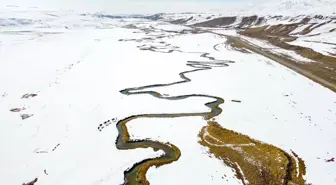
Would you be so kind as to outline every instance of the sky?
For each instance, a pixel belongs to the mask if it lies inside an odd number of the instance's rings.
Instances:
[[[123,14],[138,13],[142,14],[182,12],[205,12],[218,13],[230,15],[239,14],[261,14],[263,10],[265,14],[278,14],[282,11],[298,14],[302,11],[307,11],[313,7],[323,7],[316,10],[319,14],[323,14],[328,8],[328,12],[335,12],[336,0],[0,0],[0,8],[9,5],[17,5],[23,8],[32,7],[37,7],[44,10],[50,10],[69,9],[82,12],[103,12],[111,14]],[[306,3],[315,4],[310,7],[301,6]],[[329,6],[327,2],[333,2],[334,4]]]
[[[222,9],[225,4],[240,1],[249,1],[247,0],[0,0],[0,5],[4,6],[7,5],[18,5],[24,7],[32,7],[34,6],[45,9],[57,9],[61,8],[68,9],[72,9],[82,11],[101,11],[117,13],[123,13],[121,12],[130,13],[130,12],[137,13],[170,12],[201,11],[209,11],[217,9]]]

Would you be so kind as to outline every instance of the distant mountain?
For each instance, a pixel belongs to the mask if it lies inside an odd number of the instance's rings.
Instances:
[[[274,14],[291,15],[296,14],[294,15],[305,14],[317,14],[330,15],[336,12],[336,0],[279,0],[270,0],[266,2],[257,0],[258,1],[253,1],[249,6],[245,7],[242,8],[243,12],[251,12],[256,13],[258,12],[262,14]]]
[[[336,1],[334,0],[283,0],[275,2],[277,7],[281,9],[294,9],[299,10],[305,8],[303,9],[312,8],[326,8],[330,6],[335,5],[336,5]],[[333,7],[336,8],[335,6]]]

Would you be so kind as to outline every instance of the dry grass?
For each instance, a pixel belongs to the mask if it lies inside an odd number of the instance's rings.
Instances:
[[[172,159],[166,159],[164,160],[160,158],[154,159],[141,164],[141,167],[137,170],[136,174],[136,178],[129,178],[127,182],[127,184],[132,185],[150,185],[149,181],[146,179],[146,175],[149,168],[153,166],[158,167],[168,164],[169,164],[177,160],[178,160],[181,155],[181,153],[179,149],[175,146],[171,145],[171,146],[174,151],[175,156],[171,158],[174,158],[174,160]]]
[[[194,24],[193,26],[200,27],[212,27],[223,26],[227,26],[232,24],[236,21],[236,17],[219,17],[221,18],[217,18],[203,22]]]
[[[296,28],[295,26],[287,25],[273,25],[275,26],[271,26],[268,28],[264,27],[250,28],[240,32],[240,34],[255,38],[266,40],[270,43],[281,48],[294,51],[298,54],[306,58],[323,63],[334,65],[336,64],[336,58],[319,53],[309,48],[303,47],[301,46],[291,45],[287,43],[296,39],[297,38],[290,35],[288,34],[294,29],[292,28]],[[326,24],[324,23],[318,25],[313,27],[313,25],[307,27],[305,32],[309,33],[310,32],[316,28],[320,26]]]
[[[271,43],[275,45],[284,49],[295,51],[298,54],[306,58],[323,63],[325,63],[325,65],[333,65],[335,68],[336,66],[336,58],[330,56],[324,55],[315,51],[310,48],[303,47],[301,46],[291,45],[285,42],[277,42],[277,40],[275,39],[269,39],[270,43]]]
[[[247,29],[239,33],[250,37],[262,39],[267,41],[273,45],[287,50],[294,51],[299,55],[306,58],[310,59],[317,62],[298,62],[290,58],[274,54],[270,52],[267,52],[267,50],[263,50],[262,52],[266,53],[274,58],[281,58],[281,60],[287,63],[286,67],[294,66],[309,73],[309,75],[303,74],[307,77],[334,91],[336,91],[333,85],[329,85],[326,83],[322,83],[311,76],[312,75],[324,80],[331,84],[336,84],[336,57],[321,54],[309,48],[298,46],[288,44],[287,41],[291,41],[295,37],[278,36],[274,35],[270,38],[265,31],[265,27],[255,28]],[[230,38],[230,44],[234,44],[235,47],[239,47],[247,49],[254,51],[248,43],[244,44],[240,43],[241,44],[235,44],[239,41]]]
[[[288,34],[298,27],[297,26],[296,24],[286,25],[279,24],[281,25],[264,26],[252,28],[248,28],[240,32],[240,34],[245,35],[251,37],[263,39],[280,38],[281,38],[282,41],[292,41],[296,39],[297,38]]]
[[[237,178],[241,180],[245,184],[246,179],[250,185],[277,185],[290,184],[301,185],[305,184],[303,177],[305,171],[304,162],[299,163],[300,170],[297,172],[297,165],[293,156],[274,146],[260,142],[249,137],[223,128],[217,122],[209,122],[200,132],[200,144],[209,148],[209,152],[214,155],[219,159],[223,160],[225,164],[235,169]],[[206,131],[212,136],[216,138],[217,140],[204,137]],[[230,146],[218,146],[220,143],[231,144]],[[246,146],[246,144],[255,144],[251,146]]]
[[[327,22],[326,22],[318,24],[315,23],[308,26],[300,32],[297,34],[304,35],[305,35],[309,33],[315,29],[331,22],[329,21]]]
[[[181,155],[181,151],[175,146],[171,144],[167,143],[165,143],[166,147],[170,148],[171,152],[167,153],[166,153],[162,156],[157,158],[144,161],[142,163],[134,173],[130,173],[126,175],[128,177],[125,184],[132,185],[148,185],[150,184],[148,180],[146,179],[146,175],[149,168],[153,166],[158,167],[171,163],[178,160],[179,159]],[[126,124],[130,121],[137,118],[138,117],[131,117],[129,118],[124,120],[120,123],[123,131],[123,137],[121,138],[125,143],[131,141],[129,133]],[[152,145],[142,144],[144,145],[134,145],[133,149],[138,148],[153,148],[154,151],[158,151],[162,148],[152,147]],[[133,148],[128,148],[131,149]]]
[[[226,46],[227,45],[231,46],[234,51],[238,51],[246,54],[250,54],[252,53],[241,44],[242,43],[232,41],[230,38],[227,38],[226,42]]]

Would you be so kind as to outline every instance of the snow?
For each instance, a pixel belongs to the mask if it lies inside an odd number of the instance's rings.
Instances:
[[[135,97],[130,97],[129,103],[121,102],[124,98],[118,91],[126,87],[150,83],[167,82],[175,78],[164,75],[159,75],[171,70],[172,74],[179,72],[180,68],[174,67],[173,63],[169,66],[163,68],[162,64],[175,59],[169,57],[165,60],[161,59],[160,55],[152,55],[150,61],[142,60],[137,57],[146,58],[146,52],[140,52],[133,44],[117,42],[119,38],[131,34],[130,30],[121,29],[107,30],[100,30],[92,29],[77,29],[64,34],[44,36],[38,39],[31,39],[12,43],[12,36],[1,47],[2,65],[0,75],[1,92],[7,95],[1,99],[0,105],[1,117],[1,145],[3,149],[0,155],[8,160],[2,161],[0,171],[2,182],[10,184],[18,184],[29,181],[38,175],[40,184],[71,184],[93,182],[100,178],[109,183],[122,183],[123,177],[123,171],[135,163],[145,158],[158,156],[160,152],[155,154],[149,150],[135,150],[139,154],[135,156],[131,153],[117,150],[113,145],[117,135],[115,128],[101,134],[96,130],[99,124],[112,117],[125,117],[130,114],[160,111],[166,111],[161,101],[146,103],[153,99],[149,96],[141,99],[142,103]],[[33,117],[28,119],[23,122],[18,113],[11,113],[10,109],[16,107],[27,107],[22,113],[34,113]],[[176,108],[170,111],[182,111],[183,107],[194,102],[204,101],[195,98],[184,101],[178,101],[174,105],[182,109]],[[151,71],[153,75],[158,76],[155,80],[148,74],[144,76],[143,72],[151,65],[155,70]],[[19,98],[26,93],[38,93],[37,97],[25,100]],[[146,106],[142,106],[132,110],[131,105],[133,100]],[[61,144],[55,152],[51,152],[57,144]],[[202,111],[202,107],[195,107],[194,111]],[[47,170],[48,176],[43,174],[43,169]],[[157,110],[156,106],[164,109]],[[133,55],[126,55],[129,51]],[[134,74],[138,78],[131,78]],[[2,35],[3,39],[8,35]],[[20,178],[16,178],[19,174]]]
[[[311,25],[303,25],[299,26],[294,30],[290,33],[294,35],[300,33],[301,32],[306,28],[310,26]]]
[[[331,32],[329,31],[335,28],[336,24],[334,23],[329,23],[324,25],[313,30],[313,31],[306,35],[297,35],[295,36],[299,36],[295,41],[289,42],[289,44],[294,45],[296,45],[310,48],[322,54],[331,56],[331,53],[336,53],[336,33],[335,31]]]
[[[271,0],[266,2],[261,0],[257,0],[259,1],[251,1],[248,9],[246,5],[246,7],[245,11],[251,13],[257,14],[260,15],[265,14],[280,15],[295,15],[307,14],[326,15],[330,15],[334,13],[335,13],[336,4],[336,0],[279,0]]]
[[[298,40],[296,40],[289,43],[292,45],[296,45],[310,48],[317,52],[318,52],[324,55],[328,55],[331,56],[330,53],[336,53],[336,42],[335,44],[331,43],[319,43],[306,41],[302,39]]]
[[[210,30],[215,33],[227,35],[231,35],[236,36],[237,35],[237,31],[232,29],[207,29]]]
[[[209,71],[204,71],[188,75],[193,81],[187,84],[151,89],[163,93],[167,93],[171,95],[189,94],[193,93],[202,94],[209,94],[223,97],[226,101],[222,107],[224,112],[216,119],[223,127],[237,131],[264,142],[270,143],[287,151],[293,150],[303,158],[307,166],[307,181],[316,184],[333,184],[335,180],[333,175],[336,171],[335,167],[325,162],[324,159],[331,158],[336,152],[332,146],[335,139],[333,132],[336,126],[335,94],[331,91],[266,58],[253,54],[248,55],[233,51],[223,49],[219,52],[211,52],[212,56],[237,62],[226,67]],[[177,137],[178,131],[174,130],[170,133],[164,134],[153,124],[159,121],[164,122],[158,119],[132,122],[131,132],[135,134],[134,138],[152,138],[161,141],[172,141],[179,146],[186,141],[185,137]],[[211,45],[212,36],[208,35],[208,42],[204,42],[200,39],[191,39],[199,36],[184,36],[192,42],[199,42],[200,45],[207,44]],[[172,168],[171,172],[182,173],[183,169],[180,165],[177,171],[172,166],[161,167],[165,169]],[[241,100],[241,104],[230,102],[233,98]],[[169,126],[174,127],[170,121],[163,131],[168,131]],[[182,125],[175,129],[185,130]],[[171,43],[178,44],[173,39]],[[303,143],[310,143],[308,147]],[[188,124],[181,121],[181,124]],[[151,130],[148,128],[156,128]]]
[[[190,117],[188,118],[160,119],[141,119],[131,122],[129,128],[130,133],[134,133],[134,139],[149,138],[160,141],[173,143],[183,152],[178,162],[158,168],[151,168],[148,173],[147,177],[151,184],[189,184],[233,184],[238,185],[242,184],[240,181],[236,180],[235,175],[230,168],[226,166],[220,160],[216,160],[214,156],[210,158],[205,148],[202,148],[198,142],[198,134],[206,122],[200,118],[194,118]],[[164,175],[165,180],[161,180]]]
[[[108,46],[114,45],[107,42],[97,45],[92,38],[97,38],[93,29],[89,32],[83,30],[71,35],[64,35],[60,38],[56,37],[54,42],[49,40],[36,43],[24,43],[21,50],[17,47],[6,48],[5,53],[1,53],[1,57],[6,59],[4,65],[1,69],[1,90],[8,94],[1,102],[1,144],[2,148],[0,156],[7,159],[1,162],[1,179],[7,184],[18,184],[29,181],[38,175],[40,184],[59,184],[88,183],[107,175],[111,176],[109,183],[122,183],[124,170],[143,158],[152,157],[160,155],[147,150],[137,150],[138,155],[135,156],[127,152],[117,150],[113,145],[117,134],[115,128],[102,134],[97,131],[98,124],[113,116],[119,115],[113,109],[109,108],[109,104],[118,103],[113,100],[117,96],[111,95],[110,101],[100,101],[99,92],[105,86],[109,86],[109,79],[103,75],[111,73],[117,76],[111,69],[121,69],[111,66],[105,69],[105,73],[98,73],[94,70],[103,72],[100,63],[110,64],[110,59],[103,56],[109,53]],[[33,117],[28,119],[23,122],[16,113],[9,112],[9,109],[18,106],[27,107],[27,112],[34,113]],[[70,62],[77,63],[78,59],[82,62],[70,70],[64,71],[63,75],[59,75],[55,72],[60,66],[67,67]],[[39,92],[36,98],[25,100],[19,99],[26,92]],[[111,34],[120,34],[120,30],[101,32],[97,35],[106,37]],[[59,143],[61,144],[55,152],[50,151]],[[106,82],[98,83],[100,78],[106,78]],[[47,155],[43,153],[38,154],[34,151],[47,151]],[[114,94],[119,95],[118,90],[110,89]],[[42,173],[44,169],[49,173],[48,177]],[[123,156],[125,160],[120,159],[116,160],[117,156]],[[14,55],[18,51],[22,55]],[[54,84],[55,78],[59,82]],[[115,48],[118,42],[114,41]],[[85,42],[79,42],[78,38]],[[109,89],[105,89],[106,94]],[[21,63],[25,66],[20,67]],[[51,88],[48,83],[52,84]],[[104,49],[101,53],[100,49]]]
[[[336,24],[335,22],[331,22],[327,24],[326,24],[314,29],[313,31],[308,34],[309,35],[322,34],[320,33],[326,34],[330,32],[330,30],[334,29],[335,27],[336,29]],[[335,35],[335,32],[332,33]]]
[[[191,28],[181,25],[170,25],[164,24],[160,24],[156,26],[156,28],[168,31],[178,31],[187,30],[191,30]]]
[[[277,48],[275,49],[271,49],[270,52],[271,52],[278,55],[282,55],[291,59],[292,59],[297,62],[314,62],[314,61],[308,58],[306,58],[298,54],[294,51],[290,51],[285,49]]]
[[[208,61],[199,54],[174,52],[170,54],[139,50],[137,46],[144,44],[131,41],[120,43],[119,39],[151,37],[134,29],[121,28],[130,23],[146,28],[153,26],[159,29],[180,30],[186,27],[133,19],[114,20],[81,15],[75,12],[63,11],[52,12],[60,17],[49,16],[42,12],[29,11],[24,13],[20,11],[17,15],[5,13],[0,15],[5,24],[1,25],[0,40],[0,147],[0,179],[3,184],[20,184],[39,178],[36,184],[53,185],[88,184],[99,185],[124,183],[123,172],[137,162],[162,155],[162,151],[155,152],[150,149],[140,149],[124,151],[116,149],[115,142],[118,133],[114,123],[99,132],[97,128],[102,123],[113,118],[119,120],[132,115],[152,113],[204,112],[209,109],[203,105],[210,99],[196,97],[175,101],[161,100],[148,95],[123,96],[119,91],[126,88],[155,84],[169,83],[181,80],[178,73],[193,69],[185,65],[187,61],[197,60]],[[203,94],[224,97],[225,103],[221,106],[223,113],[215,119],[224,127],[276,146],[289,152],[293,149],[307,164],[307,181],[316,184],[335,184],[336,165],[324,161],[336,156],[334,129],[336,129],[336,93],[268,59],[256,54],[246,54],[224,47],[225,38],[210,33],[174,35],[170,33],[163,34],[172,36],[146,42],[156,46],[161,40],[179,47],[181,51],[196,52],[209,52],[211,57],[236,62],[226,67],[192,73],[187,75],[193,80],[189,83],[151,89],[168,96],[190,94]],[[154,118],[133,120],[127,125],[132,138],[142,139],[147,138],[174,144],[181,150],[182,156],[177,162],[149,170],[147,177],[151,184],[241,184],[235,177],[231,169],[213,156],[209,157],[207,149],[198,144],[198,133],[206,123],[201,117],[187,117],[170,119]],[[20,98],[27,93],[36,93],[38,96],[27,99]],[[33,114],[29,119],[22,120],[19,114]],[[22,15],[31,21],[27,24],[22,24]],[[20,112],[10,112],[14,108],[26,108]],[[219,51],[212,49],[215,44],[220,44]],[[241,103],[230,102],[234,99],[242,100]]]
[[[255,45],[273,53],[277,55],[288,57],[298,62],[314,62],[313,60],[303,57],[295,52],[295,51],[286,50],[268,43],[268,41],[261,40],[259,39],[251,38],[244,36],[242,36],[240,37]]]

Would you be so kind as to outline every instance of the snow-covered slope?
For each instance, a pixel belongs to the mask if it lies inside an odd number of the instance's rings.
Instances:
[[[290,41],[297,40],[288,44],[314,49],[313,50],[321,54],[333,57],[336,53],[336,51],[334,38],[336,38],[336,14],[328,12],[328,8],[334,9],[336,5],[335,1],[311,1],[307,2],[299,1],[290,1],[272,2],[262,3],[259,5],[254,4],[246,13],[240,12],[236,14],[232,12],[228,12],[216,14],[212,13],[179,13],[163,14],[162,16],[163,20],[176,24],[179,24],[202,28],[211,28],[218,33],[229,30],[236,32],[240,32],[244,30],[253,29],[258,30],[263,32],[257,33],[268,37],[281,37]],[[265,6],[270,10],[275,9],[280,10],[269,13],[263,11]],[[293,13],[292,10],[305,10],[304,14]],[[260,11],[253,13],[253,11],[259,7]],[[317,7],[321,11],[315,11]],[[288,8],[282,8],[287,5]],[[282,13],[282,9],[286,12]]]
[[[273,14],[284,15],[289,15],[312,14],[316,14],[329,15],[335,13],[336,9],[336,1],[334,0],[279,0],[270,0],[268,1],[252,1],[248,7],[248,9],[245,9],[244,12],[248,12],[251,11],[251,13],[256,13],[260,15],[265,14],[270,14],[275,15]]]

